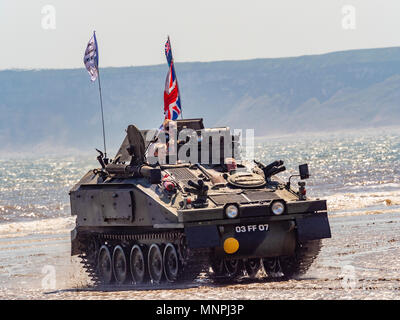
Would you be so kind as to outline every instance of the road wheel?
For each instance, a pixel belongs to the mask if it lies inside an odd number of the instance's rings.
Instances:
[[[227,277],[232,278],[236,278],[242,275],[243,275],[243,264],[241,260],[235,259],[226,259],[224,260],[224,264],[226,275]]]
[[[160,248],[157,244],[152,244],[149,250],[148,255],[148,263],[149,273],[151,281],[155,284],[159,284],[161,281],[163,273],[163,260]]]
[[[127,279],[129,274],[128,271],[128,265],[124,250],[123,249],[120,245],[118,245],[114,248],[112,260],[113,270],[114,276],[117,284],[121,285],[125,283]]]
[[[167,281],[172,282],[176,281],[178,277],[179,271],[179,262],[177,253],[175,248],[172,243],[168,243],[165,248],[164,251],[163,257],[164,267],[164,273],[166,277]]]
[[[140,284],[144,282],[146,278],[146,264],[143,252],[139,246],[138,245],[134,245],[131,250],[130,255],[130,267],[132,279],[135,284]]]
[[[261,267],[261,263],[259,258],[254,258],[256,259],[248,259],[244,261],[245,270],[250,278],[256,278],[256,276]]]
[[[215,277],[221,277],[226,276],[226,272],[224,262],[224,260],[222,259],[213,258],[211,262],[212,275]]]
[[[101,282],[106,285],[111,283],[113,279],[113,275],[112,260],[110,252],[107,246],[106,245],[102,245],[99,252],[98,261],[98,269],[99,277]]]
[[[262,263],[264,270],[268,277],[274,278],[278,278],[283,276],[283,270],[281,264],[280,257],[273,257],[269,258],[264,258],[262,259]]]

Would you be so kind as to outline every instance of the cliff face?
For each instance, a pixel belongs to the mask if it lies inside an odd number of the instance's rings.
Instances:
[[[176,63],[176,69],[182,96],[183,114],[185,118],[204,117],[206,126],[229,125],[233,128],[254,128],[258,136],[271,134],[373,127],[400,124],[400,48],[385,48],[339,52],[321,55],[288,58],[200,63]],[[80,69],[62,70],[36,70],[22,71],[8,70],[0,72],[0,143],[3,148],[21,148],[38,144],[46,144],[75,147],[101,146],[101,119],[97,83],[91,83],[84,67]],[[163,90],[167,69],[166,65],[143,67],[107,68],[101,69],[101,76],[107,135],[109,143],[119,145],[128,124],[133,123],[142,128],[157,128],[163,119]]]

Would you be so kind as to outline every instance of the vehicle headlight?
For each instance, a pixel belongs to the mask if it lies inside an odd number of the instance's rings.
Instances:
[[[229,218],[233,219],[238,217],[239,211],[237,206],[235,205],[228,205],[225,209],[225,215]]]
[[[272,213],[276,215],[280,215],[285,211],[285,207],[284,203],[280,202],[281,201],[277,201],[272,204],[271,209]]]

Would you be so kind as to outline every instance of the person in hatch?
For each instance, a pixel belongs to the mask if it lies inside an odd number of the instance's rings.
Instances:
[[[175,155],[175,139],[174,135],[176,134],[176,121],[165,119],[163,123],[161,128],[152,142],[150,142],[147,153],[147,158],[150,164],[165,164],[167,161],[167,156]]]

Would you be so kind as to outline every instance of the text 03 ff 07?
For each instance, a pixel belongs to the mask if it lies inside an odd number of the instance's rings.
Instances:
[[[259,231],[268,231],[268,224],[261,224],[257,225],[252,225],[240,226],[236,226],[235,229],[236,233],[252,232]]]

